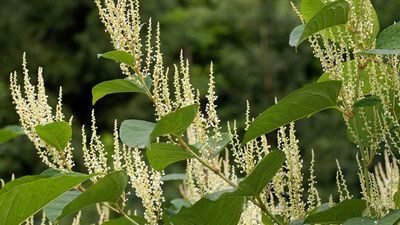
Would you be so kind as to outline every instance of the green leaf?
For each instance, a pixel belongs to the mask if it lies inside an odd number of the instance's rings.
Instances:
[[[105,81],[100,83],[96,85],[92,88],[92,103],[94,106],[96,102],[100,99],[107,95],[111,94],[120,93],[146,93],[146,91],[132,82],[128,80],[124,79],[115,79],[113,80]]]
[[[48,178],[51,176],[41,175],[34,175],[32,176],[24,176],[16,179],[12,181],[5,184],[5,186],[0,189],[0,197],[7,192],[20,185],[28,183],[42,179]]]
[[[354,217],[356,218],[352,218],[348,220],[344,223],[342,224],[345,225],[376,225],[378,224],[376,219],[375,220],[373,219],[362,217]]]
[[[72,137],[72,129],[68,122],[62,121],[57,121],[44,125],[39,125],[35,127],[35,129],[39,137],[49,145],[56,148],[57,150],[62,151],[67,147],[68,143]]]
[[[397,225],[400,219],[400,210],[394,210],[388,214],[383,218],[379,221],[378,220],[378,225],[392,225],[396,224]]]
[[[375,219],[368,218],[362,217],[353,218],[346,221],[343,225],[361,225],[359,224],[366,225],[397,225],[399,221],[400,217],[400,210],[394,210],[388,214],[383,218],[380,220],[375,218]]]
[[[274,221],[267,215],[264,213],[262,215],[262,223],[265,225],[274,225]]]
[[[104,202],[115,203],[119,200],[121,195],[125,189],[128,181],[127,174],[123,171],[111,172],[113,173],[108,174],[90,187],[84,192],[68,204],[62,211],[61,215],[57,219],[59,220],[66,216],[78,211],[83,208],[90,205],[97,203]]]
[[[297,47],[299,41],[304,31],[306,25],[304,24],[303,24],[294,28],[292,32],[290,34],[289,41],[289,45],[293,47]]]
[[[155,126],[155,124],[153,123],[141,120],[126,120],[122,122],[120,129],[120,136],[123,143],[128,146],[134,148],[144,148],[150,144],[150,135],[152,132]]]
[[[309,37],[325,29],[338,25],[342,24],[346,24],[348,20],[348,16],[350,8],[348,3],[344,0],[338,0],[327,5],[320,9],[309,21],[305,26],[303,31],[301,35],[295,35],[299,36],[298,40],[294,39],[291,42],[291,46],[295,47],[305,40]],[[299,31],[298,26],[295,30]]]
[[[368,96],[354,103],[354,107],[360,108],[363,107],[367,107],[374,106],[382,103],[381,99],[377,96]]]
[[[8,125],[10,126],[6,126],[0,129],[0,144],[2,144],[16,137],[24,134],[23,130],[18,126],[16,125]]]
[[[146,224],[146,220],[142,217],[141,216],[133,215],[134,216],[129,216],[130,218],[131,219],[137,223],[135,224],[134,224],[127,219],[128,218],[122,217],[121,217],[117,219],[113,219],[108,221],[104,223],[101,224],[104,225],[139,225],[144,225]]]
[[[397,209],[399,209],[400,207],[400,182],[398,182],[398,189],[394,195],[393,198],[396,208]],[[1,189],[0,191],[1,193]]]
[[[396,208],[400,208],[400,195],[399,191],[396,191],[396,192],[393,197],[393,198]]]
[[[70,190],[72,191],[65,192],[65,193],[54,200],[43,209],[43,211],[50,222],[55,223],[56,223],[57,219],[61,214],[64,207],[72,201],[81,194],[81,192],[76,190]]]
[[[217,225],[230,225],[238,223],[242,212],[243,211],[244,197],[226,197],[216,198],[213,196],[206,196],[201,199],[197,202],[190,208],[183,207],[178,213],[170,218],[171,222],[175,224],[184,225],[209,225],[213,224]]]
[[[220,153],[221,151],[225,149],[226,146],[230,143],[231,139],[230,134],[226,132],[220,134],[222,135],[218,138],[217,138],[214,136],[209,137],[209,138],[207,141],[207,145],[200,143],[198,143],[194,144],[194,146],[208,152],[208,151],[209,150],[204,148],[209,148],[213,157],[217,157]]]
[[[167,213],[172,216],[177,214],[181,209],[183,207],[190,208],[192,206],[191,202],[186,199],[178,198],[177,199],[173,199],[171,202],[172,206],[166,210]]]
[[[193,121],[198,113],[199,108],[199,104],[193,104],[179,109],[174,112],[168,114],[163,117],[159,120],[154,128],[153,132],[151,134],[151,139],[153,140],[157,137],[168,134],[171,134],[177,137],[180,137]]]
[[[117,62],[123,63],[132,67],[133,67],[135,63],[135,59],[134,56],[127,52],[118,50],[113,50],[115,51],[110,51],[102,54],[98,54],[98,58],[102,57],[103,58],[109,59],[114,61]]]
[[[259,136],[270,132],[280,127],[288,124],[291,122],[307,117],[317,112],[327,109],[336,107],[337,98],[341,87],[341,82],[337,81],[325,81],[327,82],[315,83],[306,86],[291,93],[280,101],[259,115],[250,126],[245,135],[243,142],[244,144]]]
[[[373,26],[373,31],[367,38],[365,35],[361,36],[358,32],[353,32],[345,25],[338,25],[325,30],[319,34],[337,43],[344,44],[349,47],[350,47],[352,43],[355,43],[361,47],[366,48],[361,44],[367,44],[365,45],[370,46],[375,43],[375,40],[379,32],[380,28],[378,17],[374,8],[371,3],[366,3],[362,0],[352,0],[352,13],[354,14],[355,18],[359,18],[365,15],[366,12],[372,12],[369,19]],[[321,0],[301,0],[301,6],[300,11],[302,15],[306,22],[309,22],[314,15],[318,13],[325,5]],[[350,37],[348,38],[342,38],[344,37]]]
[[[89,178],[91,176],[75,173],[67,173],[52,177],[34,180],[13,187],[0,196],[0,225],[18,225],[37,212],[52,201],[67,191]]]
[[[400,39],[398,38],[400,35],[400,23],[395,23],[397,24],[392,25],[385,29],[379,34],[377,39],[376,42],[376,49],[371,50],[366,52],[366,53],[371,54],[392,55],[400,55]]]
[[[280,169],[285,161],[285,155],[281,150],[277,150],[270,153],[261,160],[257,165],[247,176],[247,177],[240,182],[237,189],[231,194],[237,196],[258,196],[275,175]]]
[[[164,168],[173,163],[184,160],[189,159],[194,157],[189,153],[180,147],[172,144],[164,143],[154,143],[149,146],[149,147],[146,152],[147,158],[151,167],[158,171],[162,171]]]
[[[182,180],[186,180],[186,174],[184,173],[173,173],[171,174],[167,174],[163,176],[162,176],[160,180],[163,181],[169,181]]]
[[[364,200],[354,199],[348,199],[350,200],[345,200],[339,203],[328,209],[318,212],[314,213],[310,215],[305,218],[304,223],[315,224],[339,224],[343,223],[349,219],[355,217],[361,216],[363,212],[366,208],[366,203]]]
[[[301,3],[300,10],[301,14],[307,23],[308,22],[326,5],[321,1],[321,0],[302,0]]]

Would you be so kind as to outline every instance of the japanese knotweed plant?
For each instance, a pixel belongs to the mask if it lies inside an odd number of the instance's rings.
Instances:
[[[324,71],[320,79],[291,93],[253,119],[248,102],[245,118],[245,136],[239,137],[236,121],[224,123],[218,118],[213,68],[210,64],[209,85],[205,105],[201,105],[200,92],[191,85],[189,63],[181,54],[180,61],[171,66],[164,66],[161,48],[159,23],[154,26],[151,19],[144,24],[140,17],[138,0],[93,0],[99,10],[100,18],[111,38],[114,50],[98,56],[119,62],[123,77],[102,82],[92,88],[93,103],[110,94],[131,92],[141,94],[153,103],[156,120],[152,122],[132,119],[115,123],[113,152],[107,152],[97,132],[95,115],[93,111],[89,134],[82,126],[82,150],[86,171],[75,171],[74,148],[71,144],[73,119],[65,117],[62,111],[62,89],[55,109],[48,104],[41,67],[37,73],[37,85],[31,84],[25,54],[23,58],[23,85],[19,85],[16,71],[10,75],[11,92],[23,131],[33,143],[40,158],[50,168],[41,174],[14,179],[0,188],[0,225],[35,224],[35,216],[44,224],[59,224],[66,216],[73,215],[73,224],[79,224],[83,208],[95,204],[98,214],[98,224],[137,224],[212,225],[255,224],[375,224],[388,225],[397,224],[400,217],[399,168],[396,156],[400,143],[399,119],[400,113],[400,83],[399,79],[400,25],[396,23],[380,32],[377,16],[370,0],[303,0],[299,9],[293,4],[302,24],[291,33],[289,44],[295,47],[308,39]],[[337,182],[339,198],[337,203],[331,197],[323,202],[316,187],[317,179],[314,174],[314,156],[309,167],[304,169],[293,122],[327,109],[333,109],[342,114],[348,130],[349,139],[354,143],[359,153],[355,161],[358,165],[362,199],[355,199],[349,192],[338,161]],[[166,204],[161,186],[170,180],[182,180],[180,190],[182,197]],[[169,165],[180,161],[186,161],[186,174],[165,174],[164,169]],[[127,205],[132,192],[141,199],[144,213],[139,214]],[[0,130],[2,142],[20,133],[14,126]],[[271,149],[265,134],[277,130],[277,149]],[[384,152],[384,162],[372,165],[374,157]],[[303,177],[303,169],[310,170],[310,178]]]

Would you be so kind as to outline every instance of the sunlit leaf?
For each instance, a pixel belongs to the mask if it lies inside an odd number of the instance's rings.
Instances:
[[[352,218],[361,216],[363,212],[366,208],[366,203],[364,200],[356,199],[349,199],[341,202],[328,209],[324,210],[311,214],[305,218],[304,223],[315,224],[339,224],[343,223],[349,219]]]
[[[127,174],[123,171],[116,171],[118,172],[113,172],[107,175],[88,188],[86,191],[81,194],[68,204],[65,207],[62,211],[61,215],[57,219],[59,220],[66,216],[78,211],[85,207],[96,203],[107,202],[112,203],[116,203],[120,198],[128,182]]]
[[[92,88],[92,104],[94,105],[97,101],[105,96],[110,94],[123,93],[146,93],[144,89],[140,87],[131,81],[124,79],[115,79],[113,80],[105,81],[98,84]]]
[[[39,137],[47,144],[55,148],[60,151],[64,151],[62,150],[67,147],[68,143],[72,137],[72,129],[68,122],[62,121],[57,121],[44,125],[39,125],[35,127],[35,129]]]
[[[127,52],[118,50],[113,50],[115,51],[110,51],[102,54],[98,54],[99,59],[100,57],[112,60],[116,62],[118,62],[123,63],[132,67],[133,67],[135,63],[135,59],[134,56]]]
[[[309,116],[317,112],[327,109],[336,107],[337,98],[341,87],[341,82],[337,81],[325,81],[327,82],[314,83],[306,86],[291,93],[276,104],[269,108],[258,116],[250,126],[245,135],[243,142],[244,144],[259,136],[270,132],[282,126],[289,124],[289,123]]]
[[[91,176],[74,173],[67,173],[52,177],[27,181],[19,185],[15,185],[0,196],[0,225],[16,225],[20,224],[28,218],[36,213],[55,199],[72,188],[89,178]]]
[[[180,137],[193,121],[198,113],[199,108],[199,104],[193,104],[179,109],[174,112],[168,114],[163,117],[158,121],[151,134],[151,139],[153,140],[157,137],[168,134],[171,134],[177,137]]]
[[[350,8],[348,3],[344,0],[339,0],[334,2],[333,2],[326,5],[317,12],[305,25],[303,31],[301,34],[302,35],[296,34],[291,35],[291,40],[290,42],[291,46],[295,47],[305,40],[309,37],[319,32],[331,27],[342,24],[347,24],[348,18]],[[301,29],[299,27],[295,28],[296,33],[299,33]],[[294,39],[294,37],[298,37],[298,39]]]
[[[161,171],[166,167],[171,164],[177,162],[188,159],[193,158],[193,155],[188,152],[180,147],[172,144],[166,143],[152,143],[146,151],[147,158],[152,168],[156,170]]]

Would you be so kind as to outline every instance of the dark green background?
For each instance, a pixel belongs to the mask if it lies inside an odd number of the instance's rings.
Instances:
[[[317,79],[321,72],[319,62],[314,59],[310,47],[306,44],[301,45],[297,51],[287,45],[290,32],[299,23],[287,0],[146,0],[142,4],[142,17],[145,23],[150,16],[155,21],[160,21],[162,33],[162,45],[167,66],[178,60],[180,48],[184,50],[185,56],[190,59],[192,79],[195,86],[205,93],[207,88],[209,62],[214,61],[216,75],[219,111],[223,121],[230,121],[237,119],[242,126],[247,98],[252,106],[251,112],[254,117],[273,103],[276,96],[279,100],[291,91]],[[31,74],[34,75],[38,65],[44,66],[47,89],[53,103],[59,87],[63,85],[64,95],[64,106],[67,115],[74,115],[74,139],[76,143],[77,155],[80,155],[80,127],[82,123],[89,124],[91,109],[91,87],[102,81],[121,77],[118,65],[109,61],[97,59],[96,55],[112,49],[109,38],[99,20],[94,3],[90,1],[66,0],[1,0],[0,8],[0,127],[18,123],[18,118],[13,108],[8,89],[9,73],[16,70],[21,74],[22,53],[26,51]],[[357,169],[354,160],[356,149],[346,138],[344,124],[339,114],[335,112],[324,112],[296,124],[306,169],[310,159],[310,150],[314,148],[316,155],[316,171],[320,192],[326,202],[329,193],[336,195],[335,178],[335,158],[339,159],[352,192],[356,197],[359,193],[357,182]],[[101,100],[95,107],[99,127],[104,134],[105,139],[109,144],[114,118],[120,121],[131,118],[153,120],[151,105],[141,95],[116,95]],[[44,168],[27,138],[22,137],[0,146],[0,177],[7,179],[14,173],[19,176],[41,172]],[[382,29],[399,20],[400,1],[395,0],[385,1],[381,0],[372,2],[376,6]],[[177,195],[172,184],[166,186],[167,200]],[[275,138],[273,133],[270,137],[270,143],[274,146]]]

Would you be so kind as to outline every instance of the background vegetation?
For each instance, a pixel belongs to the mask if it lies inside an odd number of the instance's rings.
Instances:
[[[251,114],[255,116],[268,106],[273,105],[275,97],[280,98],[320,76],[321,69],[313,57],[311,50],[307,45],[303,45],[296,51],[287,44],[290,31],[299,23],[292,11],[289,1],[275,0],[147,0],[142,2],[143,22],[150,17],[155,21],[160,21],[162,32],[162,39],[167,66],[177,61],[180,49],[184,49],[184,54],[191,62],[191,69],[195,86],[205,93],[209,63],[213,60],[215,67],[219,109],[220,114],[224,121],[231,121],[236,119],[242,122],[247,98],[251,105]],[[121,77],[118,66],[113,62],[97,59],[96,54],[113,49],[108,36],[98,18],[94,3],[88,1],[44,0],[19,1],[15,0],[1,0],[0,5],[0,50],[2,54],[0,58],[0,127],[18,123],[18,118],[12,105],[8,87],[8,73],[21,68],[22,51],[27,51],[30,68],[35,69],[39,64],[44,66],[47,86],[53,100],[59,86],[63,85],[65,106],[69,111],[67,115],[74,115],[75,128],[79,129],[81,123],[90,121],[91,105],[91,88],[101,81]],[[356,149],[344,136],[346,132],[342,119],[338,114],[326,112],[298,123],[297,128],[305,162],[309,162],[310,150],[314,148],[316,155],[316,172],[322,197],[326,200],[328,195],[335,192],[335,157],[340,160],[346,177],[354,195],[358,194],[354,161]],[[95,107],[99,127],[104,131],[104,138],[111,143],[111,133],[114,117],[120,121],[131,118],[150,120],[153,114],[144,97],[133,95],[118,95],[101,100]],[[13,172],[17,176],[41,172],[44,168],[27,138],[21,137],[8,144],[0,145],[0,177],[8,179]],[[400,19],[396,9],[400,9],[400,1],[374,1],[383,28]],[[76,135],[74,139],[79,147],[80,137]],[[268,140],[274,146],[274,135]]]

